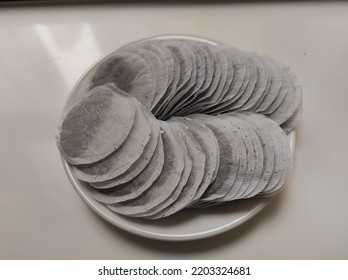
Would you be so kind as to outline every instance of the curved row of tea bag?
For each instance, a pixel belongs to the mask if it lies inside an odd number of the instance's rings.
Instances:
[[[250,198],[259,195],[271,195],[277,193],[284,187],[290,171],[291,163],[291,155],[288,138],[282,129],[272,120],[260,114],[248,113],[229,113],[213,116],[202,114],[195,114],[184,117],[173,117],[165,121],[157,120],[153,114],[134,97],[125,93],[111,84],[92,88],[90,93],[70,110],[63,122],[57,140],[63,157],[71,164],[75,176],[86,183],[82,185],[92,198],[107,205],[110,209],[123,215],[153,219],[169,216],[186,207],[205,207],[233,200]],[[77,156],[72,152],[81,149],[85,150]],[[99,154],[101,148],[103,153]]]
[[[135,43],[119,49],[110,55],[100,63],[90,82],[90,88],[108,83],[114,83],[117,87],[134,96],[159,119],[166,120],[173,116],[185,116],[189,114],[202,113],[212,115],[233,112],[252,112],[262,114],[270,118],[283,127],[287,132],[293,130],[297,123],[302,111],[302,91],[296,77],[287,66],[271,57],[252,52],[246,52],[233,47],[221,44],[215,44],[187,39],[176,40],[172,39],[165,39],[157,40],[153,39]]]

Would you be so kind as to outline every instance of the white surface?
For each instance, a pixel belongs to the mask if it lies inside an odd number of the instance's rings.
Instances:
[[[348,202],[347,148],[348,92],[348,3],[326,3],[185,5],[181,6],[162,5],[132,6],[121,5],[14,8],[0,8],[0,156],[1,183],[0,188],[0,258],[7,259],[183,259],[348,259]],[[244,49],[269,54],[286,62],[299,77],[304,89],[304,117],[297,130],[294,172],[287,189],[259,214],[247,223],[227,233],[200,241],[182,242],[167,242],[150,240],[128,234],[103,221],[88,208],[73,189],[63,169],[54,138],[57,123],[67,95],[81,74],[96,60],[117,46],[138,39],[164,33],[177,33],[197,35],[228,43]]]

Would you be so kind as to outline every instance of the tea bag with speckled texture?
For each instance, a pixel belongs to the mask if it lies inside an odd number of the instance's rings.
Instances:
[[[67,113],[60,126],[57,138],[57,144],[63,158],[68,162],[72,164],[89,164],[97,162],[108,156],[122,145],[130,132],[132,128],[136,109],[134,105],[134,98],[110,84],[105,86],[97,87],[90,91],[87,97],[83,99],[78,103]]]
[[[128,136],[122,145],[107,157],[99,161],[98,163],[90,165],[84,165],[74,166],[73,170],[78,179],[88,182],[99,182],[113,179],[127,171],[139,158],[142,154],[146,146],[150,139],[151,133],[151,128],[149,122],[140,106],[141,105],[133,105],[137,108],[134,120],[134,124]],[[113,129],[112,125],[109,129]]]

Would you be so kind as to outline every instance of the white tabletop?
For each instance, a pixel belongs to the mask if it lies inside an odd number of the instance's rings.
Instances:
[[[271,3],[183,5],[124,5],[20,7],[0,8],[0,169],[1,174],[0,195],[0,259],[299,259],[348,259],[348,161],[348,3],[290,3]],[[109,224],[93,213],[76,193],[65,174],[55,142],[56,126],[67,95],[82,74],[91,64],[116,47],[131,41],[159,34],[185,34],[202,36],[249,50],[271,55],[287,63],[302,83],[304,94],[304,116],[297,130],[294,170],[286,190],[277,197],[258,215],[246,223],[226,233],[202,240],[186,242],[168,242],[152,240],[132,235]]]

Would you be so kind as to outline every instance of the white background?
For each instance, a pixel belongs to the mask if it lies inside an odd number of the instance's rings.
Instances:
[[[64,6],[0,8],[0,227],[0,259],[348,259],[348,163],[348,130],[348,3],[296,3],[271,3],[183,5],[136,5]],[[119,45],[149,36],[175,33],[202,36],[233,45],[237,47],[271,55],[287,63],[302,83],[304,94],[304,117],[298,128],[293,174],[286,190],[255,218],[231,231],[205,240],[188,242],[164,242],[146,239],[126,233],[105,222],[92,212],[77,195],[65,175],[55,143],[56,126],[67,95],[84,71],[95,61]]]

